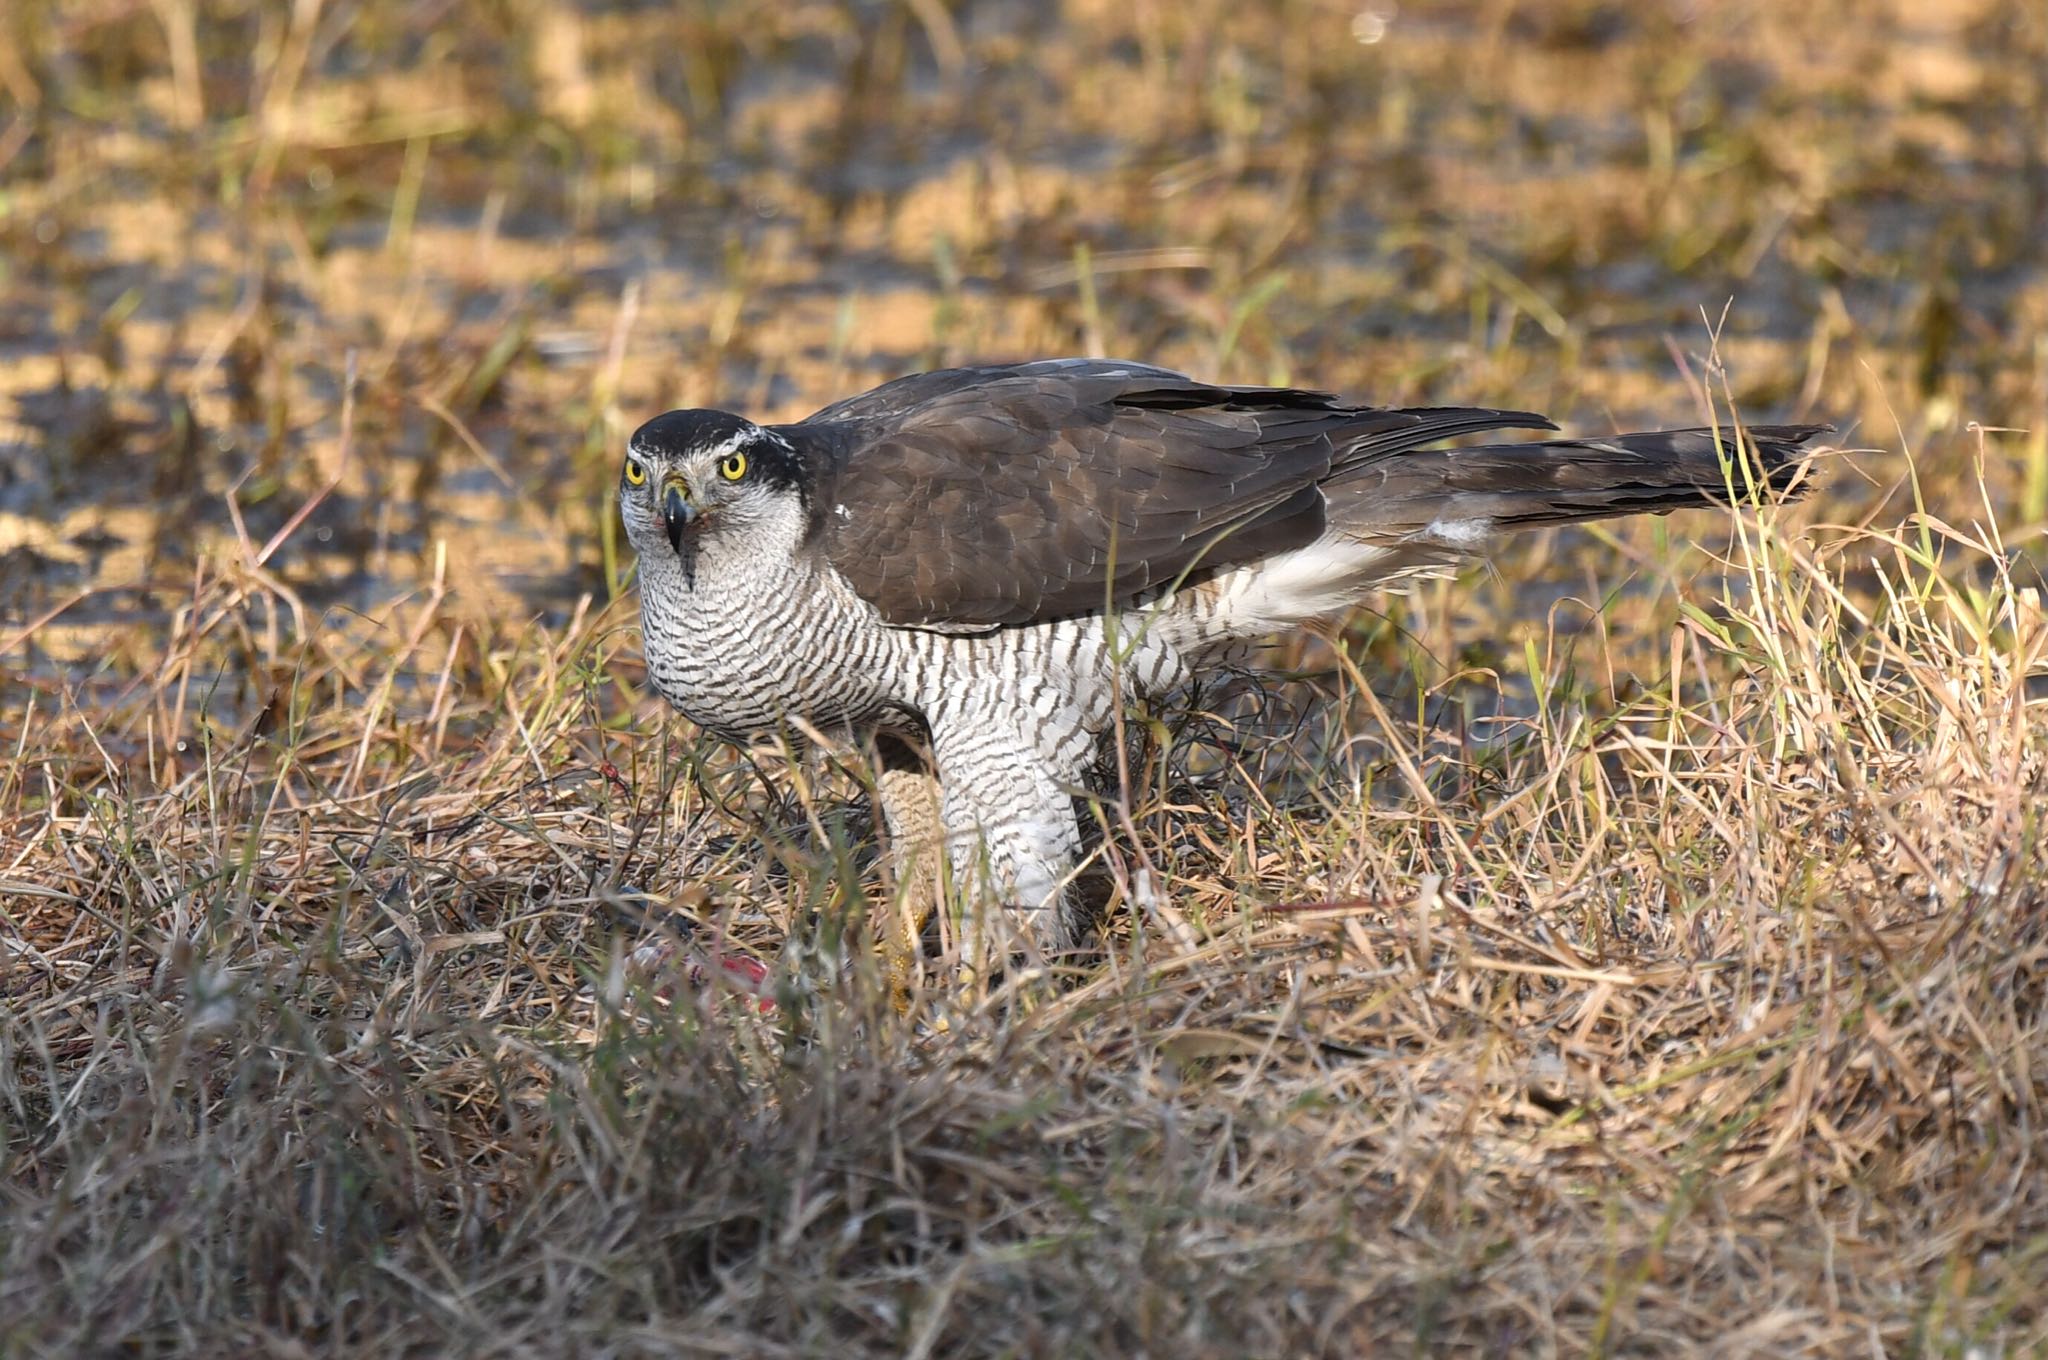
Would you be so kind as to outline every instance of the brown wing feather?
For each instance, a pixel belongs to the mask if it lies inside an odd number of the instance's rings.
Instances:
[[[942,371],[904,379],[828,408],[791,430],[832,452],[813,492],[818,544],[833,566],[892,623],[950,629],[1014,625],[1099,610],[1187,576],[1305,545],[1324,531],[1325,505],[1318,483],[1362,456],[1378,456],[1475,430],[1550,427],[1530,413],[1460,409],[1399,411],[1344,407],[1329,395],[1301,390],[1211,386],[1153,367],[1104,361],[1055,361],[1004,368]]]

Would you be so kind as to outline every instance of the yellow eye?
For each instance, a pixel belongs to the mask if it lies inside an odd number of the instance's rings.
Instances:
[[[625,465],[625,480],[629,485],[637,487],[645,484],[647,477],[646,471],[643,465],[635,459],[629,458]]]
[[[746,454],[735,452],[722,459],[718,469],[722,477],[729,481],[738,481],[746,475],[749,464]]]

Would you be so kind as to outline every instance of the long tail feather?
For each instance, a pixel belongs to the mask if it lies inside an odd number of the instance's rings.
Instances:
[[[1563,439],[1415,451],[1356,464],[1324,484],[1331,528],[1377,543],[1439,539],[1452,548],[1470,551],[1497,533],[1523,528],[1728,503],[1731,489],[1739,502],[1754,493],[1783,494],[1796,486],[1804,445],[1833,428],[1823,425],[1750,427],[1739,442],[1734,431],[1695,429],[1630,434],[1607,439]]]
[[[1201,627],[1183,645],[1197,646],[1253,638],[1352,607],[1377,587],[1475,555],[1502,533],[1524,528],[1713,505],[1800,493],[1805,446],[1831,426],[1753,426],[1741,434],[1700,429],[1638,433],[1607,439],[1566,439],[1368,454],[1320,485],[1328,500],[1326,532],[1308,545],[1224,573],[1202,587]]]

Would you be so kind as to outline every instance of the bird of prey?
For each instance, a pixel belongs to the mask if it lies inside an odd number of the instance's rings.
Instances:
[[[863,733],[883,756],[878,798],[894,855],[941,846],[973,940],[1049,950],[1071,946],[1080,927],[1068,890],[1082,836],[1076,811],[1123,696],[1156,699],[1220,667],[1244,663],[1263,639],[1352,607],[1389,580],[1445,566],[1515,529],[1706,505],[1793,485],[1803,445],[1828,426],[1749,427],[1744,441],[1697,428],[1597,438],[1438,446],[1481,431],[1557,429],[1536,413],[1451,407],[1371,408],[1308,389],[1215,385],[1143,363],[1067,359],[919,373],[838,402],[795,424],[762,425],[720,410],[671,410],[633,433],[620,476],[621,517],[638,555],[645,653],[654,688],[705,731],[739,742],[809,730]]]

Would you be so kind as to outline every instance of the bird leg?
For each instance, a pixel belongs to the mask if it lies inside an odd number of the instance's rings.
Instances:
[[[1066,883],[1081,844],[1070,789],[1080,783],[1080,769],[1065,769],[1013,725],[981,713],[979,721],[941,724],[933,732],[951,889],[962,900],[963,960],[980,972],[1020,951],[1036,964],[1072,943]],[[990,911],[991,903],[1008,910]]]
[[[921,933],[943,895],[941,865],[944,843],[937,784],[925,754],[901,738],[885,735],[877,737],[877,793],[884,833],[890,900],[877,926],[891,994],[900,1006],[907,1005],[921,952]]]

